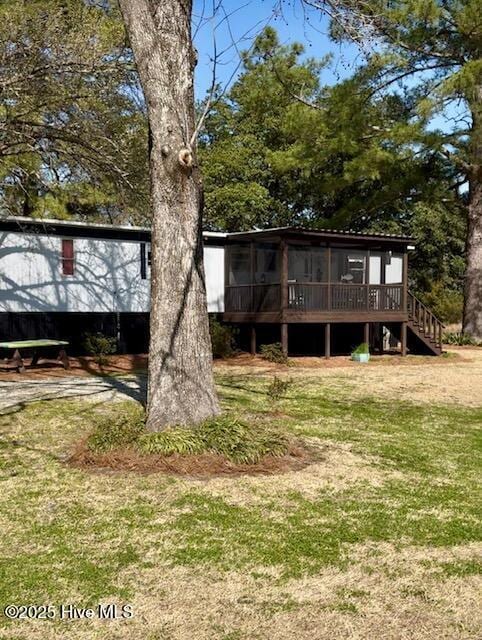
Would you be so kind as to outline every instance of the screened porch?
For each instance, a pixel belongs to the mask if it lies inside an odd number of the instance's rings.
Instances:
[[[399,313],[405,310],[404,284],[406,275],[406,264],[403,249],[365,247],[360,243],[297,243],[280,241],[278,242],[241,242],[227,246],[226,262],[225,311],[229,313],[267,313],[283,311],[297,315],[304,313]]]

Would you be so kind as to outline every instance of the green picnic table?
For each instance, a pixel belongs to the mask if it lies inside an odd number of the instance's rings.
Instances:
[[[7,342],[0,342],[0,349],[12,349],[14,352],[11,359],[6,359],[7,363],[11,362],[16,368],[19,373],[25,372],[25,364],[20,350],[26,349],[33,350],[33,353],[30,367],[37,365],[39,358],[39,350],[51,348],[55,347],[59,347],[57,361],[61,363],[65,369],[70,369],[70,364],[65,347],[70,343],[66,341],[47,339],[40,339],[38,340],[27,340]]]

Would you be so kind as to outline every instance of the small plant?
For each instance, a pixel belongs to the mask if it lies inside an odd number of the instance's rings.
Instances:
[[[235,336],[236,330],[229,326],[222,324],[214,318],[210,318],[209,324],[212,348],[213,356],[215,358],[225,358],[233,356],[236,350],[235,345]]]
[[[362,343],[356,347],[352,352],[352,354],[368,354],[370,353],[369,346],[367,343]]]
[[[85,333],[83,344],[84,348],[88,354],[94,357],[96,363],[100,366],[104,365],[108,363],[108,356],[116,352],[117,342],[115,338],[107,336],[99,332],[95,333]]]
[[[174,428],[169,428],[157,433],[146,433],[141,435],[137,443],[137,448],[141,453],[150,454],[160,454],[169,456],[175,454],[185,455],[202,453],[205,449],[204,441],[198,432],[194,430],[185,428]]]
[[[482,342],[473,338],[466,334],[459,332],[447,332],[443,334],[442,339],[443,343],[451,345],[466,346],[482,346]]]
[[[288,360],[287,356],[283,352],[282,345],[279,341],[275,343],[260,345],[260,353],[262,358],[270,362],[281,364],[287,364]]]
[[[94,430],[87,440],[87,447],[92,451],[102,453],[113,449],[133,446],[137,441],[145,429],[145,413],[143,408],[136,403],[130,401],[118,406],[115,413],[111,412],[97,416],[94,423]]]
[[[370,359],[370,355],[369,346],[367,343],[361,343],[352,351],[351,358],[354,361],[364,363],[368,363]]]
[[[275,376],[269,385],[266,393],[269,400],[273,402],[278,402],[286,393],[288,389],[293,383],[293,379],[282,379]]]

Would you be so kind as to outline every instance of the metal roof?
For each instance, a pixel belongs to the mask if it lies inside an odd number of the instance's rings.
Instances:
[[[286,226],[280,227],[250,231],[229,233],[227,237],[243,237],[279,235],[302,235],[312,237],[323,237],[327,238],[344,237],[391,241],[405,243],[410,243],[414,241],[413,237],[404,235],[381,233],[369,233],[351,230],[328,229],[324,228],[318,229],[308,229],[301,227]]]
[[[384,233],[368,233],[350,230],[328,229],[308,229],[301,227],[286,226],[231,233],[203,231],[203,237],[208,238],[232,238],[247,239],[257,236],[285,235],[330,238],[337,238],[341,237],[353,239],[381,240],[402,243],[413,243],[413,238],[409,236]],[[148,227],[129,225],[117,225],[102,223],[85,222],[72,220],[41,219],[18,216],[0,217],[0,228],[3,223],[8,225],[17,224],[22,231],[22,226],[29,226],[33,225],[43,227],[45,231],[49,231],[48,227],[56,227],[73,230],[89,230],[103,232],[104,237],[108,237],[109,232],[125,235],[134,234],[149,235],[152,230]]]

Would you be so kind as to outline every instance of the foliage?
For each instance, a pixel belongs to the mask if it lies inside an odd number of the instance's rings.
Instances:
[[[236,331],[233,327],[223,324],[214,317],[210,317],[209,324],[212,348],[214,358],[226,358],[232,356],[235,351],[235,335]]]
[[[440,282],[431,286],[427,292],[420,292],[420,297],[423,303],[443,322],[450,324],[458,323],[462,320],[463,306],[463,295],[461,291],[446,289]]]
[[[288,360],[287,356],[283,353],[282,344],[278,342],[273,343],[261,345],[259,350],[262,358],[270,362],[281,364],[287,364]]]
[[[130,50],[126,45],[124,27],[115,4],[65,0],[37,0],[33,2],[6,1],[0,4],[0,64],[3,80],[0,98],[0,210],[10,215],[59,218],[73,217],[136,220],[147,201],[147,128],[143,111],[144,107]]]
[[[381,69],[372,65],[363,66],[350,78],[331,87],[320,85],[320,73],[329,63],[328,59],[315,60],[305,57],[302,45],[281,46],[274,29],[268,28],[257,38],[252,49],[244,55],[244,69],[229,93],[217,102],[207,121],[200,143],[200,158],[204,174],[206,196],[205,221],[210,228],[231,231],[280,225],[297,225],[414,235],[416,250],[411,260],[412,286],[418,291],[428,291],[433,285],[461,292],[465,267],[464,252],[466,221],[463,197],[458,195],[456,187],[460,177],[458,169],[439,150],[437,137],[425,135],[425,123],[414,117],[412,95],[396,92],[376,93]]]
[[[136,448],[142,453],[147,454],[156,454],[169,456],[175,454],[184,455],[204,453],[206,449],[204,441],[199,432],[192,429],[182,428],[169,428],[160,432],[154,433],[143,433],[136,444]]]
[[[103,453],[118,449],[133,448],[143,455],[155,454],[169,456],[174,454],[185,455],[194,455],[204,453],[216,453],[237,464],[256,464],[266,455],[281,456],[287,451],[288,441],[285,435],[278,430],[256,425],[251,425],[227,414],[205,421],[195,428],[179,427],[174,426],[159,432],[147,432],[145,426],[145,411],[134,402],[126,402],[105,414],[96,415],[93,420],[94,428],[87,440],[87,446],[92,452]]]
[[[285,396],[286,392],[293,383],[292,378],[288,379],[282,379],[274,375],[273,379],[269,385],[266,393],[269,400],[273,402],[278,402],[281,398]]]
[[[116,352],[117,346],[117,342],[116,338],[107,336],[99,332],[95,333],[86,333],[84,337],[83,346],[88,354],[94,356],[95,360],[99,365],[103,365],[107,364],[108,360],[107,356]]]
[[[207,450],[213,451],[224,456],[234,462],[244,464],[254,464],[267,455],[281,456],[286,452],[288,444],[286,437],[277,430],[266,429],[259,425],[250,425],[228,415],[224,415],[218,418],[207,421],[201,425],[200,431]]]
[[[482,342],[476,339],[469,335],[459,332],[444,332],[442,338],[443,343],[451,345],[468,346],[482,346]]]
[[[369,354],[370,350],[369,349],[369,345],[366,343],[360,343],[351,353],[356,355],[363,354]]]
[[[251,426],[228,415],[224,415],[204,422],[195,429],[179,428],[171,428],[158,433],[143,434],[138,441],[137,447],[142,453],[166,455],[171,455],[175,453],[182,455],[210,452],[222,455],[231,461],[240,464],[254,464],[267,455],[281,456],[287,451],[287,440],[283,434],[257,426]]]
[[[111,411],[105,414],[99,414],[93,418],[93,424],[94,428],[87,441],[87,445],[90,450],[96,452],[106,452],[114,449],[133,446],[137,441],[145,428],[145,413],[142,407],[136,403],[132,402],[125,402],[118,406],[117,410]]]

